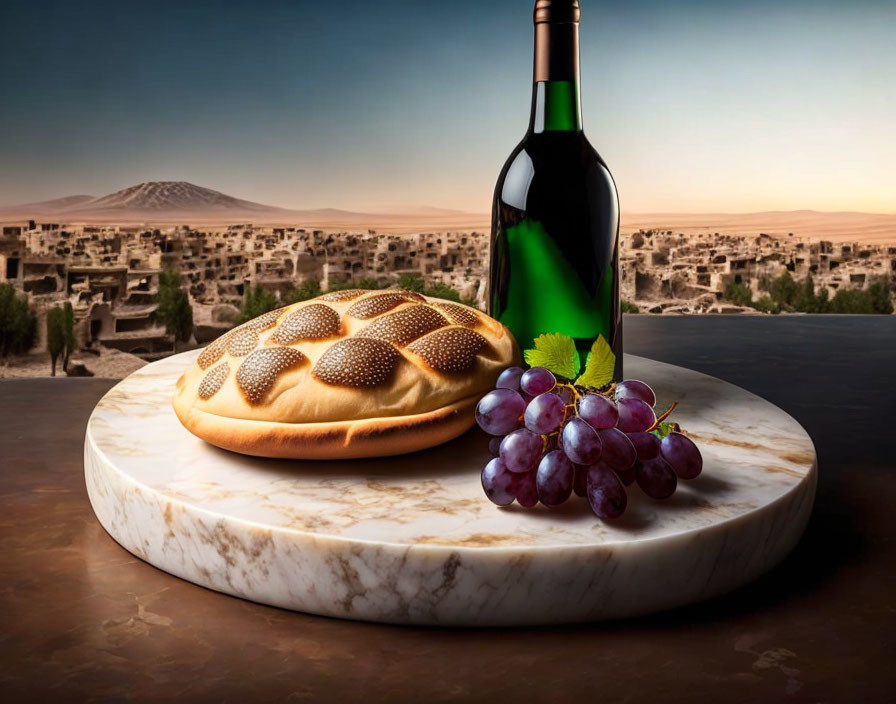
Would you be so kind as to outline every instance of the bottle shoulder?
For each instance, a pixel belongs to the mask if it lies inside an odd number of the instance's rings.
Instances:
[[[547,191],[554,193],[564,192],[569,195],[579,192],[602,193],[615,199],[616,185],[606,164],[582,132],[547,132],[538,134],[530,132],[526,134],[507,159],[498,180],[495,195],[496,203],[502,202],[520,210],[527,210],[526,205],[534,195]]]
[[[508,161],[512,160],[515,155],[523,151],[527,152],[534,161],[554,161],[559,157],[564,160],[577,159],[585,163],[597,161],[606,168],[606,164],[600,155],[591,143],[584,132],[551,131],[538,133],[529,131],[523,137],[511,153]]]

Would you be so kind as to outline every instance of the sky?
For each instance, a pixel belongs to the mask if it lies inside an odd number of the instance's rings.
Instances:
[[[500,166],[527,128],[532,84],[532,0],[429,0],[253,1],[3,0],[0,8],[0,138],[0,206],[77,194],[102,195],[145,180],[185,180],[249,200],[291,208],[329,207],[382,212],[429,206],[487,212]],[[748,0],[581,0],[581,63],[584,130],[615,176],[624,212],[738,212],[803,209],[896,212],[896,0]]]

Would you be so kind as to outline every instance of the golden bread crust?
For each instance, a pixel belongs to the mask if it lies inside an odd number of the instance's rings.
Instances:
[[[174,408],[179,419],[190,432],[210,443],[227,450],[255,456],[297,459],[349,459],[398,455],[425,449],[451,440],[466,432],[472,425],[478,395],[431,412],[415,415],[320,423],[304,423],[298,424],[243,420],[212,415],[175,399]]]
[[[519,362],[519,349],[505,326],[471,307],[394,290],[357,292],[350,296],[323,296],[270,312],[226,334],[207,347],[178,381],[173,403],[177,416],[189,431],[217,446],[251,455],[288,458],[325,459],[392,455],[424,449],[456,437],[473,425],[473,411],[480,396],[492,388],[501,370]]]

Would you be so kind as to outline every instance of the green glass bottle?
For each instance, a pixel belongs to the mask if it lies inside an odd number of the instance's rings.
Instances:
[[[618,253],[619,210],[615,184],[606,165],[585,137],[582,127],[579,87],[578,50],[579,5],[577,0],[538,0],[535,5],[535,54],[533,99],[529,129],[520,144],[513,150],[498,179],[493,203],[489,306],[491,315],[508,326],[523,349],[532,347],[534,338],[543,333],[561,333],[574,338],[583,363],[595,339],[602,334],[616,354],[615,379],[622,378],[622,330],[619,298]]]

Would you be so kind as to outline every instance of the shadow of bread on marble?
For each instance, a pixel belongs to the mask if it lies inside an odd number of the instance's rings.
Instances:
[[[172,406],[181,422],[191,433],[221,448],[255,456],[303,459],[345,459],[403,454],[431,447],[459,436],[473,425],[476,402],[492,387],[503,368],[520,363],[520,350],[506,326],[470,307],[404,290],[340,290],[269,312],[230,331],[207,346],[177,382]]]

